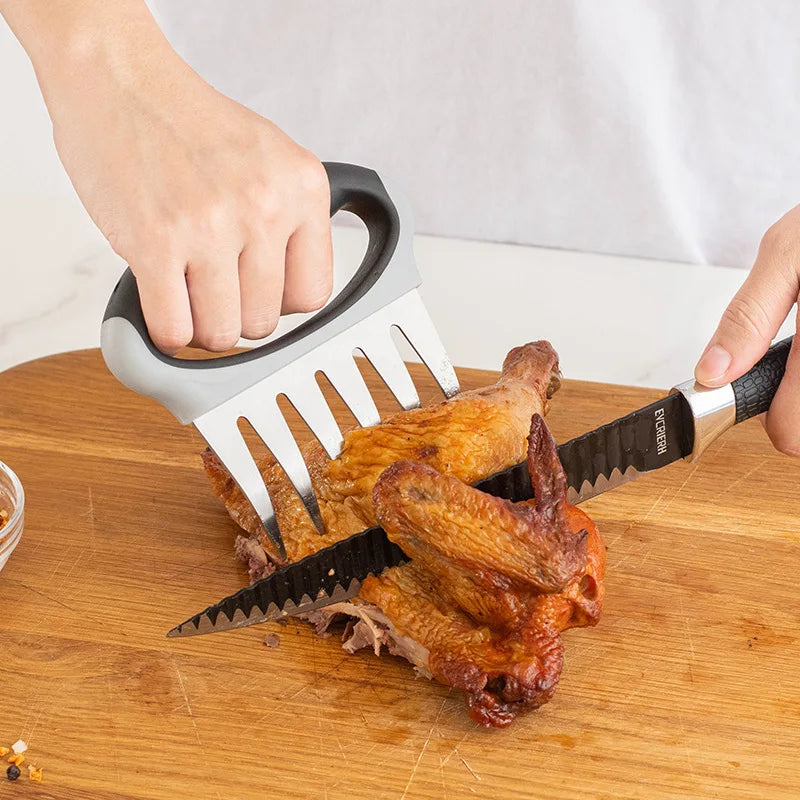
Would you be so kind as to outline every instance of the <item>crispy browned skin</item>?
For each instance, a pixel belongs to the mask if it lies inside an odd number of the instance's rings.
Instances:
[[[564,659],[560,632],[570,627],[596,624],[602,607],[605,548],[595,526],[583,512],[566,504],[566,485],[553,440],[539,415],[532,420],[528,460],[537,502],[514,504],[492,497],[418,463],[400,462],[385,470],[373,491],[378,518],[391,539],[413,558],[412,563],[365,581],[359,597],[378,606],[392,622],[397,633],[414,639],[429,651],[428,667],[436,679],[466,692],[469,715],[484,725],[505,726],[522,711],[538,707],[553,695]]]
[[[462,393],[449,401],[394,415],[377,427],[352,430],[345,435],[342,455],[331,462],[315,441],[303,449],[328,534],[319,536],[281,468],[269,457],[258,464],[268,486],[285,542],[288,560],[292,562],[376,523],[371,491],[383,470],[398,460],[413,460],[470,483],[521,461],[525,455],[525,439],[533,413],[545,414],[548,399],[559,386],[558,357],[548,342],[540,341],[513,348],[506,357],[499,381],[493,386]],[[279,557],[245,498],[216,457],[208,450],[203,457],[215,493],[225,504],[234,520],[258,541],[240,542],[237,549],[250,564],[253,577],[265,574],[264,550],[272,561],[280,564]]]

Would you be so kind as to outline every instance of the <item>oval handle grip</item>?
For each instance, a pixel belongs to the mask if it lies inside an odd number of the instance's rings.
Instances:
[[[241,353],[211,359],[185,360],[163,354],[155,346],[148,333],[140,302],[135,277],[127,268],[111,295],[103,320],[101,335],[102,352],[107,365],[116,378],[133,390],[157,400],[185,424],[270,375],[339,333],[364,319],[419,285],[421,281],[413,257],[413,227],[409,211],[401,196],[393,188],[391,197],[383,179],[372,169],[345,163],[324,163],[330,184],[331,216],[342,209],[356,214],[366,225],[369,236],[365,257],[352,278],[337,296],[314,316],[275,340]]]

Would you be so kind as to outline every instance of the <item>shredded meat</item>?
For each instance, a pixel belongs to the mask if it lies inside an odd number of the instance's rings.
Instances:
[[[235,554],[247,567],[253,581],[267,577],[275,571],[276,567],[267,554],[257,537],[248,537],[239,535],[236,540],[234,546]]]
[[[306,615],[322,636],[336,618],[347,618],[343,645],[349,653],[368,646],[378,654],[382,646],[412,662],[418,673],[465,691],[469,715],[484,725],[504,726],[523,710],[538,707],[552,696],[564,661],[560,632],[570,627],[597,623],[603,597],[604,545],[591,519],[565,502],[565,481],[554,443],[541,417],[560,380],[556,355],[547,342],[535,342],[510,351],[497,385],[464,393],[437,405],[397,414],[376,427],[348,432],[341,457],[330,462],[315,442],[303,448],[328,533],[318,535],[282,470],[271,458],[258,464],[272,496],[290,562],[379,522],[414,561],[366,580],[353,603],[340,603]],[[235,549],[255,580],[272,572],[280,560],[250,506],[215,456],[208,451],[203,458],[214,489],[233,517],[251,536],[238,538]],[[522,460],[527,452],[537,502],[513,504],[480,492],[467,485]]]
[[[325,612],[318,615],[315,620],[317,634],[326,634],[332,622],[343,616],[349,618],[342,637],[344,649],[351,654],[363,648],[371,648],[376,655],[380,655],[381,647],[385,646],[390,654],[402,657],[413,664],[418,674],[428,678],[433,676],[428,668],[429,654],[428,650],[412,638],[399,634],[392,621],[376,605],[366,602],[331,604],[320,611]]]

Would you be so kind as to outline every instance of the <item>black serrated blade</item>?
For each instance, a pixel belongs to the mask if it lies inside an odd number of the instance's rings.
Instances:
[[[305,612],[349,599],[357,594],[364,579],[410,560],[400,548],[389,540],[382,528],[373,527],[339,542],[280,570],[210,607],[170,631],[167,637],[180,637],[222,631]],[[694,433],[693,418],[683,395],[676,393],[558,446],[558,452],[567,477],[569,502],[578,503],[682,458],[691,453]],[[527,464],[523,462],[473,484],[480,490],[513,501],[529,500],[533,495]]]
[[[641,474],[658,469],[683,458],[691,453],[694,435],[694,420],[688,405],[682,394],[674,393],[630,414],[565,443],[557,449],[567,477],[569,502],[576,504],[637,478]]]
[[[389,567],[401,564],[409,560],[398,546],[389,540],[382,528],[373,527],[321,550],[239,591],[191,618],[170,631],[166,636],[173,638],[228,630],[305,612],[351,598],[358,593],[362,580],[371,574],[379,574]]]

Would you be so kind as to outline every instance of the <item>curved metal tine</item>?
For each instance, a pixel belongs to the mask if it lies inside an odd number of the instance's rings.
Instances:
[[[368,335],[369,343],[358,346],[387,385],[398,402],[406,410],[420,407],[420,401],[415,387],[407,368],[391,338],[389,327],[382,324],[379,331],[375,331],[373,336]]]
[[[342,358],[337,358],[324,365],[322,371],[351,411],[361,427],[369,427],[379,424],[381,419],[373,398],[352,356],[347,354]]]
[[[229,415],[216,415],[212,414],[197,418],[195,425],[219,459],[231,475],[261,520],[269,537],[277,548],[282,559],[286,559],[285,547],[274,512],[273,506],[264,481],[256,462],[247,446],[237,425],[237,419]]]
[[[419,294],[416,290],[408,294],[405,306],[393,323],[401,332],[434,377],[447,399],[460,392],[460,385],[451,361],[446,352],[440,337]]]
[[[297,443],[286,421],[276,403],[274,401],[243,413],[254,429],[283,469],[297,492],[318,532],[325,533],[325,527],[307,468]]]
[[[284,392],[289,400],[319,441],[330,459],[336,459],[341,452],[343,441],[343,436],[338,424],[319,387],[311,376],[309,381],[304,381],[296,387]]]

